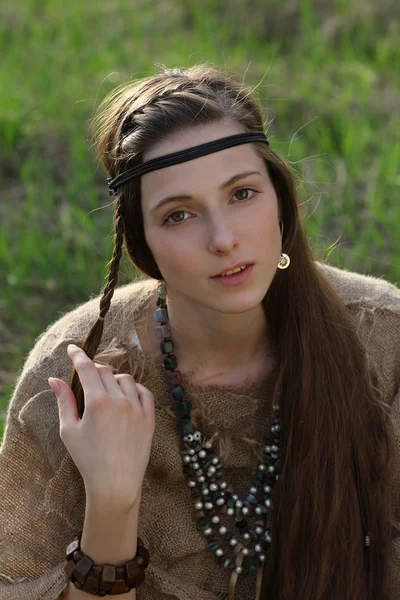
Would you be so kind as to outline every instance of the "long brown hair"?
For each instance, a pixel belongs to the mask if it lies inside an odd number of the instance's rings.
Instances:
[[[389,412],[380,396],[375,373],[367,364],[365,350],[355,331],[355,325],[344,304],[318,266],[306,238],[299,213],[294,174],[289,165],[270,147],[256,142],[253,146],[264,160],[282,206],[282,220],[284,224],[283,252],[289,254],[292,263],[286,271],[277,271],[263,302],[271,327],[271,334],[280,359],[277,385],[280,389],[282,455],[279,481],[274,491],[273,544],[264,574],[262,597],[269,600],[373,600],[386,598],[386,562],[391,523],[389,472],[392,454]],[[243,131],[265,132],[263,111],[251,90],[214,65],[204,64],[185,69],[167,70],[136,82],[128,82],[112,91],[101,104],[93,122],[95,143],[100,163],[111,178],[142,161],[143,153],[171,132],[227,118],[239,124]],[[99,316],[107,315],[117,280],[123,246],[134,266],[148,276],[158,280],[164,279],[145,240],[140,197],[140,180],[133,180],[121,187],[116,195],[114,212],[115,244],[107,283],[102,291]],[[83,341],[82,348],[92,360],[101,342],[103,322],[97,320]],[[361,495],[372,546],[365,551],[358,490]],[[74,370],[70,384],[83,414],[83,394],[78,375]],[[353,451],[358,458],[360,486],[357,490]]]

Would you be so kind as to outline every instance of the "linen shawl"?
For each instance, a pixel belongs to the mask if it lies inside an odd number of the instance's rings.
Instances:
[[[100,294],[62,316],[37,338],[18,376],[7,411],[5,430],[0,452],[0,600],[55,600],[68,588],[68,581],[64,571],[66,546],[82,532],[85,512],[85,491],[82,479],[59,435],[59,415],[56,397],[48,385],[48,377],[53,376],[68,381],[72,364],[67,355],[67,344],[80,344],[99,314]],[[156,426],[149,464],[143,484],[138,531],[150,553],[150,562],[143,585],[137,591],[137,600],[222,600],[227,597],[230,573],[220,565],[206,548],[203,534],[198,531],[190,492],[183,474],[175,415],[171,408],[171,397],[163,372],[162,357],[151,359],[143,354],[136,332],[141,328],[138,316],[145,303],[154,299],[157,281],[143,278],[117,288],[105,320],[103,337],[95,361],[112,365],[116,372],[128,372],[154,393],[156,407]],[[317,263],[347,307],[355,330],[362,341],[370,364],[377,370],[383,399],[391,408],[396,431],[396,466],[392,475],[393,521],[398,524],[400,517],[400,290],[384,280]],[[192,384],[189,377],[184,377],[183,384],[187,395],[194,405],[192,416],[196,425],[209,437],[215,436],[218,450],[224,461],[226,478],[240,495],[247,493],[263,450],[263,441],[271,415],[269,407],[276,374],[274,370],[265,382],[244,384],[240,386],[203,386]],[[390,541],[389,574],[391,600],[399,599],[400,591],[400,536]],[[238,579],[236,595],[242,600],[254,600],[256,575]]]

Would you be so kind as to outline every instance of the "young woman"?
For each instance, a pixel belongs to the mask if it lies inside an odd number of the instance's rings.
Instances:
[[[101,294],[62,317],[39,337],[24,366],[10,404],[0,462],[0,598],[82,598],[92,595],[157,600],[177,599],[360,600],[395,600],[400,584],[400,547],[397,524],[400,513],[399,409],[400,397],[400,291],[388,282],[331,267],[315,260],[301,226],[293,174],[268,141],[260,108],[249,90],[216,67],[201,65],[184,70],[174,69],[118,88],[105,99],[94,122],[99,159],[108,174],[109,193],[115,196],[115,243],[108,282]],[[143,276],[130,284],[116,288],[122,248]]]

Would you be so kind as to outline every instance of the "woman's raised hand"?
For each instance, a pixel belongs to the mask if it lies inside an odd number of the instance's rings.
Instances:
[[[49,384],[57,396],[60,421],[60,436],[83,478],[87,495],[99,502],[104,502],[110,508],[121,510],[131,509],[139,499],[144,476],[148,465],[155,426],[154,396],[148,389],[136,382],[130,374],[118,374],[114,375],[111,368],[93,362],[82,349],[76,346],[68,346],[68,354],[78,374],[84,393],[85,409],[81,420],[79,416],[76,399],[70,387],[60,379],[49,378]],[[59,392],[55,388],[54,383],[59,384]]]

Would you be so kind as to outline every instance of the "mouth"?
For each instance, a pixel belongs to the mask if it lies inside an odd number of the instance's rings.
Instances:
[[[217,275],[213,276],[212,278],[226,277],[230,277],[238,274],[243,271],[245,271],[248,267],[253,265],[255,263],[242,263],[230,269],[223,271]],[[234,271],[234,273],[231,272]]]

